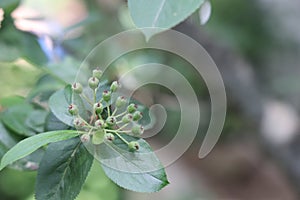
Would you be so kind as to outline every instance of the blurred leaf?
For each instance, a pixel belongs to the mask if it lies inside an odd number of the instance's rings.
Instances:
[[[37,178],[36,187],[36,194],[35,196],[37,200],[58,200],[56,199],[72,200],[76,198],[79,193],[91,167],[94,159],[92,155],[87,151],[85,147],[82,143],[79,138],[78,138],[50,144],[42,161],[39,169]]]
[[[39,148],[47,144],[52,142],[56,142],[69,139],[78,136],[78,131],[76,130],[63,130],[59,131],[54,131],[42,133],[25,139],[20,142],[17,144],[6,153],[1,160],[0,169],[1,170],[8,165],[30,154]]]
[[[204,0],[150,0],[152,1],[146,0],[128,0],[128,4],[131,15],[133,20],[135,24],[138,28],[160,28],[157,30],[151,30],[143,32],[148,39],[153,35],[166,29],[172,28],[173,27],[181,22],[191,15],[194,12],[203,4]]]
[[[34,192],[34,185],[36,174],[36,172],[26,172],[26,173],[12,169],[6,169],[0,172],[0,186],[1,194],[0,199],[7,200],[21,200],[25,199]]]
[[[0,121],[0,160],[6,152],[13,146],[17,143],[17,140],[11,136],[7,130],[6,129]]]
[[[28,127],[26,126],[25,122],[30,113],[34,110],[32,106],[28,104],[20,104],[22,105],[17,105],[9,108],[2,113],[2,118],[1,116],[2,121],[9,129],[22,136],[30,136],[35,135],[35,132]]]
[[[0,3],[0,8],[3,8],[5,12],[9,13],[10,14],[19,4],[21,0],[1,0]]]
[[[121,134],[128,142],[133,141],[138,141],[140,146],[139,150],[133,153],[129,152],[129,149],[127,144],[123,142],[120,138],[116,138],[113,143],[104,143],[100,145],[96,148],[96,153],[99,157],[102,167],[106,175],[119,186],[124,188],[130,190],[138,192],[154,192],[158,191],[164,187],[169,183],[165,172],[164,168],[156,156],[147,142],[142,139],[136,138],[125,134]]]
[[[10,97],[5,97],[0,99],[0,105],[5,108],[11,107],[17,105],[24,104],[25,102],[25,98],[20,96],[8,96]]]
[[[25,125],[33,130],[38,133],[45,132],[44,127],[47,115],[48,115],[48,111],[39,109],[40,110],[35,110],[30,113],[29,113],[28,117],[25,122]]]
[[[118,190],[119,188],[106,176],[98,162],[94,162],[88,177],[80,193],[76,199],[79,200],[117,200],[119,199]]]
[[[27,97],[27,99],[31,100],[35,98],[39,98],[37,99],[42,102],[44,101],[48,101],[51,95],[56,91],[66,85],[62,82],[61,81],[56,79],[52,76],[48,74],[46,75],[44,75],[41,77],[39,79],[35,84],[35,85],[30,92]]]
[[[23,58],[37,65],[42,65],[46,63],[47,59],[40,46],[35,36],[29,33],[18,30],[15,26],[13,20],[10,16],[5,15],[4,21],[2,22],[2,26],[0,30],[0,53],[1,51],[0,57],[0,61],[8,62],[12,62],[18,58]]]
[[[69,85],[65,87],[65,88],[54,93],[49,100],[49,105],[52,112],[58,119],[67,125],[74,127],[73,126],[73,119],[74,117],[69,113],[68,108],[71,103],[76,104],[79,110],[79,113],[82,118],[87,119],[88,117],[86,109],[84,104],[81,98],[78,94],[73,94],[72,96],[72,90],[70,85]]]

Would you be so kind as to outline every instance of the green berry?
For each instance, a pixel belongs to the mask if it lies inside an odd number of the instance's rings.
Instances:
[[[73,104],[71,104],[70,106],[69,104],[68,110],[71,115],[77,115],[79,111],[78,110],[77,106]]]
[[[99,128],[103,128],[102,129],[106,127],[104,126],[106,126],[104,121],[100,119],[101,120],[97,120],[94,125],[95,125],[95,127]]]
[[[112,116],[111,116],[107,118],[106,121],[107,125],[112,126],[114,126],[116,123],[116,118]]]
[[[105,136],[104,134],[105,139],[109,141],[113,141],[115,138],[115,136],[111,133],[105,133]]]
[[[141,112],[140,111],[136,111],[135,113],[134,111],[133,117],[133,121],[136,121],[140,120],[143,116]]]
[[[114,83],[113,81],[110,87],[111,92],[116,92],[120,87],[120,85],[118,81],[114,81]]]
[[[115,102],[116,107],[121,107],[126,105],[127,101],[127,99],[123,96],[121,96],[117,98],[116,103]]]
[[[128,143],[129,150],[133,152],[139,150],[140,146],[138,142],[134,141],[132,141]]]
[[[99,103],[95,103],[94,105],[94,109],[96,114],[101,114],[103,111],[103,105],[102,104],[98,102]]]
[[[128,113],[134,113],[137,109],[137,105],[132,103],[133,104],[130,104],[127,108]]]
[[[97,88],[99,83],[99,79],[95,77],[91,77],[88,81],[89,87],[92,89],[96,89]]]
[[[126,115],[122,117],[122,122],[126,124],[132,121],[133,117],[131,114],[126,114]]]
[[[104,101],[109,102],[111,98],[111,92],[106,90],[105,90],[102,95]]]
[[[90,135],[86,133],[87,134],[83,134],[80,138],[83,143],[86,143],[90,141]]]
[[[85,125],[84,121],[80,118],[75,118],[73,121],[74,126],[77,128],[83,127]]]
[[[143,134],[144,130],[143,126],[137,124],[133,126],[131,130],[131,132],[134,134],[132,135],[138,136],[142,134]]]
[[[101,70],[98,68],[97,68],[93,70],[93,77],[97,77],[95,78],[100,79],[103,73],[102,70]]]
[[[72,86],[73,93],[74,92],[78,94],[81,94],[83,90],[83,88],[81,84],[79,83],[74,83]]]

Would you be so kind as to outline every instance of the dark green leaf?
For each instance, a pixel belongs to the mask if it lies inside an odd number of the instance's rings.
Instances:
[[[42,133],[25,139],[20,142],[17,144],[6,153],[1,160],[0,169],[1,170],[8,165],[30,154],[41,147],[47,144],[52,142],[56,142],[69,139],[78,136],[78,132],[75,130],[63,130],[59,131],[54,131]]]
[[[47,116],[45,126],[45,130],[47,131],[64,130],[69,129],[69,126],[60,121],[51,111],[50,114]]]
[[[75,138],[70,140],[50,144],[43,159],[42,159],[40,167],[38,171],[36,186],[36,194],[35,196],[37,200],[56,200],[60,199],[67,200],[74,200],[79,193],[91,167],[93,162],[93,157],[86,149],[79,139]]]
[[[47,59],[40,46],[38,43],[37,39],[34,35],[19,30],[15,27],[12,19],[6,16],[5,17],[2,26],[0,30],[0,52],[2,52],[0,55],[0,61],[11,62],[19,58],[23,58],[37,65],[42,65],[46,63]]]
[[[144,32],[148,38],[157,33],[162,31],[164,29],[168,29],[173,27],[178,24],[184,20],[199,8],[204,2],[204,0],[150,0],[152,1],[146,0],[128,0],[128,4],[131,15],[133,20],[135,24],[138,28],[160,28],[156,30],[152,30],[148,32]]]
[[[6,129],[0,121],[0,159],[2,158],[4,154],[8,151],[10,147],[14,146],[17,142],[14,138],[12,138]]]
[[[168,184],[168,182],[164,168],[146,141],[124,134],[121,135],[128,141],[138,141],[140,145],[140,149],[134,153],[130,152],[127,145],[120,138],[116,138],[113,144],[109,142],[96,146],[96,152],[95,157],[100,161],[104,171],[108,177],[118,185],[126,189],[138,192],[154,192],[158,191]]]

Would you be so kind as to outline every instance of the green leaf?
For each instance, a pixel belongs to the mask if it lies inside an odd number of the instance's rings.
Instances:
[[[76,198],[80,191],[84,183],[93,162],[93,157],[86,149],[82,143],[78,138],[50,144],[43,159],[42,159],[40,167],[38,171],[36,186],[36,194],[35,196],[37,200],[56,200],[60,199],[67,200],[72,200]]]
[[[11,136],[7,130],[6,129],[0,121],[0,160],[6,152],[13,146],[17,143],[17,140]]]
[[[11,107],[16,105],[25,104],[25,98],[20,96],[19,96],[15,95],[17,96],[12,96],[1,98],[0,101],[1,106],[6,108]]]
[[[40,110],[34,110],[33,112],[29,113],[28,117],[25,122],[25,125],[30,128],[36,132],[40,133],[45,131],[44,128],[45,123],[47,115],[48,115],[48,111],[39,109]]]
[[[1,0],[0,3],[0,8],[3,8],[5,12],[11,13],[19,4],[20,2],[20,0]]]
[[[104,171],[108,177],[118,185],[126,189],[138,192],[154,192],[158,191],[164,187],[169,183],[165,172],[164,168],[154,153],[149,145],[145,140],[136,138],[125,134],[120,134],[128,141],[138,141],[140,145],[139,150],[133,153],[129,151],[128,145],[119,138],[117,136],[113,143],[109,142],[103,143],[95,147],[95,158],[99,160],[102,166]]]
[[[17,105],[9,108],[2,113],[2,121],[9,129],[22,136],[30,136],[35,135],[35,132],[28,127],[26,126],[25,122],[30,113],[34,110],[32,106],[28,104],[20,104],[22,105]]]
[[[76,104],[79,110],[79,113],[82,118],[87,119],[88,117],[85,106],[80,96],[77,94],[72,95],[72,90],[70,85],[67,85],[64,90],[60,90],[56,92],[50,97],[49,101],[49,105],[52,112],[58,119],[67,125],[74,127],[73,126],[73,116],[68,112],[68,108],[71,103],[72,103]]]
[[[42,133],[25,139],[20,142],[17,144],[6,153],[1,160],[0,169],[1,170],[8,165],[30,154],[39,148],[47,144],[52,142],[56,142],[69,139],[78,136],[78,131],[76,130],[63,130],[59,131],[54,131]]]
[[[2,26],[0,30],[0,52],[2,52],[0,55],[0,61],[9,62],[14,61],[19,58],[23,58],[34,64],[38,65],[42,65],[46,63],[47,59],[40,46],[38,43],[37,38],[33,35],[29,33],[18,30],[14,25],[13,19],[6,15],[3,22],[2,21]],[[13,7],[7,9],[15,9]]]
[[[46,119],[45,126],[45,130],[48,131],[62,130],[66,130],[70,128],[70,127],[62,122],[51,112],[47,117]]]
[[[135,24],[138,28],[158,28],[157,30],[151,29],[144,29],[143,31],[148,39],[153,35],[166,29],[170,29],[184,20],[199,8],[204,2],[204,0],[150,0],[152,1],[146,0],[128,0],[128,4],[131,16]]]

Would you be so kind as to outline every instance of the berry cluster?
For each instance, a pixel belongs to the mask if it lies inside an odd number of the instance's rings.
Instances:
[[[128,101],[124,96],[120,96],[114,101],[112,98],[112,93],[114,93],[122,86],[116,81],[112,82],[109,90],[105,90],[102,94],[102,98],[98,101],[96,99],[96,95],[98,88],[99,84],[99,80],[102,75],[102,71],[98,68],[93,71],[93,76],[88,80],[88,84],[90,88],[93,92],[93,100],[89,99],[83,92],[83,86],[79,83],[73,83],[72,88],[73,92],[78,94],[90,104],[93,106],[93,111],[88,122],[82,118],[79,114],[78,107],[74,104],[69,105],[68,110],[70,114],[74,116],[73,125],[79,130],[84,130],[85,133],[81,135],[81,140],[84,142],[89,142],[92,137],[92,143],[96,145],[101,143],[105,140],[112,142],[116,137],[118,137],[127,144],[130,151],[137,151],[140,147],[138,141],[132,141],[128,142],[120,133],[129,134],[135,136],[139,136],[144,133],[144,128],[138,122],[142,117],[142,113],[137,110],[137,105],[132,103],[125,107],[128,103]],[[119,114],[118,109],[124,110]]]

